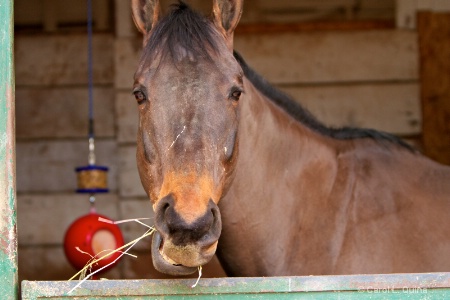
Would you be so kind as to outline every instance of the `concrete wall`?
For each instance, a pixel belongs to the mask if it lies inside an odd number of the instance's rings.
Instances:
[[[87,164],[87,111],[86,38],[83,34],[61,35],[16,36],[17,176],[18,200],[19,270],[20,279],[39,280],[65,280],[75,273],[64,257],[62,242],[65,230],[74,219],[88,212],[89,204],[86,196],[74,194],[76,183],[74,167]],[[278,86],[293,96],[326,123],[335,126],[351,125],[376,128],[414,139],[421,134],[421,116],[419,98],[417,33],[413,31],[393,30],[293,32],[278,34],[236,35],[236,48],[253,67]],[[115,219],[151,217],[151,207],[141,186],[135,163],[135,140],[137,125],[137,108],[131,92],[132,81],[142,41],[134,29],[129,13],[128,1],[116,1],[116,34],[96,34],[94,38],[94,89],[98,164],[110,166],[109,185],[112,193],[98,196],[97,210]],[[104,275],[108,278],[152,278],[163,277],[152,270],[148,239],[136,246],[137,259],[126,257],[117,268]],[[146,229],[136,224],[126,224],[121,227],[128,242],[142,234]],[[205,276],[223,276],[216,262],[205,268]]]

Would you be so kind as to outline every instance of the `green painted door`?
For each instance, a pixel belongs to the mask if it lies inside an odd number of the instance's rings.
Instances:
[[[17,280],[17,256],[15,186],[15,146],[14,119],[14,83],[13,60],[13,9],[12,0],[0,0],[0,296],[1,300],[17,299],[17,291],[18,285]]]

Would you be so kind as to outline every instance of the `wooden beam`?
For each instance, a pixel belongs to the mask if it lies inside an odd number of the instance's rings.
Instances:
[[[425,154],[442,163],[450,164],[450,54],[450,13],[419,12],[418,17],[418,28],[419,38],[420,60],[421,98],[422,103],[423,119],[423,141]]]
[[[395,28],[395,22],[382,20],[376,21],[372,21],[316,21],[292,23],[251,23],[239,25],[235,32],[238,34],[270,34],[268,33],[274,34],[290,32],[331,31],[369,30],[391,29]]]

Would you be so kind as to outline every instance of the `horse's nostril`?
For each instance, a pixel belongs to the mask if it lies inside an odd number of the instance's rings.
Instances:
[[[169,224],[168,220],[172,219],[171,215],[173,211],[174,204],[174,200],[171,194],[161,199],[156,209],[156,214],[155,223],[157,230],[163,234],[169,232]]]
[[[162,212],[164,212],[165,213],[170,206],[170,204],[168,203],[164,203],[161,208]]]

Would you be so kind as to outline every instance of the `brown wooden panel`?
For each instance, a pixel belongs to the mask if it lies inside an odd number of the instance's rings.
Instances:
[[[276,34],[288,32],[297,32],[320,31],[337,31],[370,30],[393,29],[395,25],[394,21],[388,20],[365,20],[363,21],[315,21],[291,23],[256,23],[242,24],[237,27],[236,32],[238,35],[249,34],[259,34],[263,33],[267,34],[271,33]]]
[[[87,38],[86,34],[76,34],[64,35],[15,35],[15,64],[16,86],[36,86],[87,85],[88,80],[87,71]],[[93,78],[94,84],[112,84],[114,79],[113,50],[113,36],[110,34],[94,34],[93,39]]]
[[[422,101],[423,121],[423,141],[425,154],[438,161],[446,164],[450,164],[450,13],[442,13],[422,12],[418,14],[418,25],[420,57],[421,97]]]
[[[80,166],[87,164],[88,150],[88,143],[86,138],[81,139],[62,139],[31,141],[19,141],[16,145],[17,167],[17,189],[19,193],[58,192],[73,192],[76,188],[76,174],[74,168]],[[114,140],[105,138],[96,140],[96,148],[97,164],[109,166],[108,179],[108,186],[111,191],[117,190],[117,145]]]
[[[417,36],[415,32],[400,30],[362,30],[360,31],[333,31],[289,32],[277,34],[268,34],[236,35],[234,45],[236,50],[246,59],[247,63],[271,82],[277,84],[302,84],[354,82],[393,81],[413,81],[418,79],[418,61]]]
[[[16,133],[18,139],[65,138],[74,138],[87,137],[88,133],[88,94],[87,87],[63,87],[59,88],[21,87],[16,88]],[[95,132],[97,137],[114,137],[115,133],[115,125],[114,104],[112,100],[114,97],[114,92],[112,88],[106,87],[95,87],[93,91],[94,100]]]
[[[59,245],[63,244],[65,232],[71,223],[81,216],[87,214],[90,208],[89,196],[85,194],[67,193],[22,193],[18,195],[18,240],[20,247],[25,247]],[[96,195],[96,207],[99,213],[105,215],[114,220],[119,219],[118,204],[118,196],[112,193]],[[31,257],[26,260],[31,263]],[[127,215],[131,218],[136,217]],[[69,279],[70,277],[60,279]],[[133,239],[137,237],[133,235]]]

